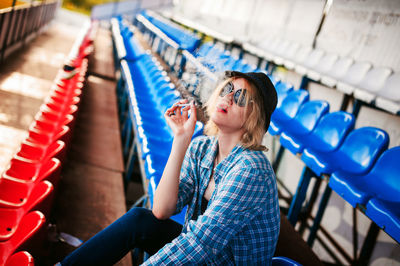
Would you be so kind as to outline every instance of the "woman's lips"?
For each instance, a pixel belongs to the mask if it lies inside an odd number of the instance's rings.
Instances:
[[[227,108],[224,106],[218,106],[216,107],[217,111],[217,112],[226,113],[227,113]]]

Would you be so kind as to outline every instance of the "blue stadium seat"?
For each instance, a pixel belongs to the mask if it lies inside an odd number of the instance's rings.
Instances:
[[[303,104],[297,114],[291,122],[286,125],[281,134],[280,142],[283,146],[294,154],[301,153],[304,147],[304,142],[307,142],[306,138],[310,135],[319,121],[329,110],[329,103],[325,101],[316,100],[310,101]]]
[[[171,22],[157,17],[143,10],[140,14],[143,16],[163,32],[170,38],[179,44],[180,48],[187,50],[192,53],[199,45],[201,41],[199,37],[192,33],[186,30]]]
[[[377,155],[388,147],[389,137],[385,131],[371,127],[364,127],[359,129],[358,129],[351,132],[339,150],[335,151],[321,151],[317,145],[313,148],[306,148],[302,156],[302,160],[319,176],[322,174],[329,174],[338,169],[351,169],[352,172],[361,174],[369,169],[365,166],[371,167]],[[345,131],[343,131],[343,138],[345,135]]]
[[[400,158],[400,147],[394,147],[384,152],[379,158],[370,172],[364,175],[355,175],[357,176],[344,175],[340,172],[336,172],[332,174],[329,184],[330,187],[354,207],[358,205],[366,205],[365,214],[396,241],[400,243],[400,202],[399,197],[400,189],[400,167],[398,158]]]
[[[292,84],[280,81],[279,81],[274,84],[277,93],[278,99],[277,107],[275,108],[279,108],[281,105],[283,100],[293,89],[294,88]]]
[[[153,204],[154,194],[159,183],[161,176],[152,176],[149,180],[148,191],[150,204],[150,208],[154,207],[153,206]],[[174,221],[183,225],[185,220],[185,215],[187,210],[187,206],[185,206],[181,212],[170,217],[170,219],[174,220]]]
[[[172,145],[172,141],[168,140],[163,141],[157,140],[150,140],[146,138],[145,138],[142,143],[141,147],[142,151],[142,155],[143,159],[144,159],[146,155],[156,152],[157,154],[165,156],[169,156],[171,149]]]
[[[277,135],[281,133],[281,132],[296,115],[301,105],[308,101],[309,97],[308,91],[304,90],[296,90],[298,91],[293,91],[287,95],[283,101],[281,106],[274,111],[271,117],[271,122],[268,131],[271,135]]]
[[[387,149],[389,142],[389,135],[383,130],[372,127],[363,127],[350,132],[338,150],[326,153],[315,153],[312,155],[320,167],[317,171],[327,174],[338,171],[340,176],[353,176],[365,174],[371,169],[377,159],[383,151]],[[315,239],[318,228],[330,197],[332,189],[327,185],[322,196],[319,207],[312,226],[308,240],[308,244],[311,246]]]
[[[168,156],[164,156],[153,152],[147,155],[146,154],[144,166],[146,175],[146,178],[149,179],[153,176],[158,176],[161,178],[164,169],[168,159]]]
[[[133,34],[134,33],[129,33],[131,34],[127,34],[123,37],[125,45],[126,53],[127,53],[125,59],[128,60],[136,60],[140,58],[146,54],[145,50],[142,47],[138,42],[136,38],[132,38]]]
[[[393,196],[396,189],[396,184],[398,184],[398,174],[399,170],[398,157],[393,157],[399,154],[400,148],[396,147],[389,150],[383,153],[370,173],[367,174],[363,173],[356,175],[351,175],[345,172],[334,172],[331,177],[329,182],[329,186],[355,208],[359,204],[365,206],[370,198],[378,196],[379,198],[388,199]]]
[[[211,42],[207,42],[207,43],[202,44],[194,54],[195,56],[200,58],[203,57],[207,56],[209,52],[214,46],[215,45]]]
[[[311,149],[311,152],[317,152],[326,153],[334,151],[339,147],[350,130],[354,128],[355,119],[353,115],[349,113],[341,111],[328,114],[321,118],[320,122],[307,138],[304,144],[307,149]],[[310,165],[306,162],[306,165],[300,178],[296,191],[289,208],[288,219],[292,225],[296,224],[299,213],[306,195],[309,183],[312,177],[320,176],[322,171],[318,171],[318,167],[318,163],[309,163]],[[305,160],[313,162],[317,157],[313,156]],[[317,167],[313,167],[310,169],[309,165],[314,166],[315,164]],[[301,158],[303,159],[305,149]]]
[[[268,76],[271,81],[275,87],[281,82],[281,80],[275,76],[268,74]]]
[[[375,178],[366,177],[366,182],[371,181],[369,189],[375,196],[368,201],[366,208],[366,215],[388,234],[400,244],[400,200],[399,202],[400,184],[399,180],[400,172],[400,168],[398,163],[398,159],[400,154],[400,147],[396,147],[387,151],[387,152],[383,154],[377,163],[376,167],[372,170],[370,176],[375,175]]]

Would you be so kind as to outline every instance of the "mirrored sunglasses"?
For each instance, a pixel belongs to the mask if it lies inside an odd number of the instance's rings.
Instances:
[[[235,104],[236,104],[241,107],[245,107],[247,104],[246,98],[247,90],[245,89],[239,89],[234,93],[233,97]],[[220,97],[224,97],[234,91],[234,86],[232,82],[228,82],[222,89],[220,93]]]

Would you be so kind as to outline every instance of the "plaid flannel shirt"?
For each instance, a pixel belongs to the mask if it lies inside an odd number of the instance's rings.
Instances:
[[[176,213],[180,212],[184,206],[188,205],[182,232],[179,236],[160,250],[146,261],[143,265],[191,265],[195,264],[220,265],[270,265],[275,249],[278,237],[280,225],[280,215],[275,175],[268,160],[262,152],[245,149],[238,144],[225,159],[214,168],[215,189],[211,197],[206,211],[201,215],[201,200],[210,180],[213,164],[218,148],[217,138],[213,137],[200,137],[193,140],[185,156],[181,171],[177,206]]]

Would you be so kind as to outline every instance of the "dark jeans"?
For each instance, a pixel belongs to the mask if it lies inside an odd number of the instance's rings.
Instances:
[[[140,208],[133,208],[113,223],[98,233],[69,255],[60,263],[63,265],[113,265],[126,255],[132,248],[140,248],[151,255],[155,253],[165,245],[170,242],[180,234],[183,226],[170,219],[164,220],[159,220],[152,214],[151,210]]]

